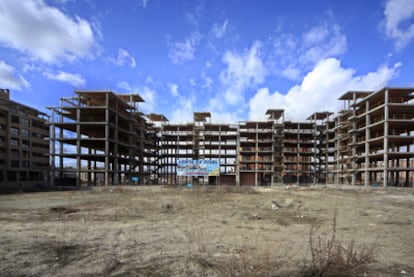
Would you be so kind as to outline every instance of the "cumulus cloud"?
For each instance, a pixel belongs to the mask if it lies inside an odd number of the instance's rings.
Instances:
[[[147,78],[144,85],[130,85],[128,82],[124,81],[119,82],[117,85],[119,88],[127,91],[127,93],[137,93],[143,98],[145,102],[139,104],[139,106],[145,114],[146,113],[151,113],[155,111],[155,108],[157,93],[155,86],[156,85],[152,79],[151,77],[147,77]]]
[[[79,74],[75,74],[62,71],[58,71],[57,73],[44,72],[43,75],[49,79],[68,83],[75,87],[83,87],[87,84],[86,83],[85,79]]]
[[[21,89],[30,87],[29,83],[24,77],[20,75],[15,72],[15,68],[13,66],[9,65],[3,61],[0,61],[0,87],[2,88],[6,88],[16,90],[23,90]]]
[[[387,36],[395,41],[395,46],[398,50],[401,49],[409,43],[414,39],[414,1],[410,0],[388,0],[385,6],[384,14],[385,18],[385,32]]]
[[[317,26],[304,33],[303,42],[304,47],[303,52],[301,55],[301,59],[310,64],[313,64],[319,61],[328,57],[332,57],[341,55],[345,52],[347,47],[347,43],[345,35],[341,33],[340,29],[338,25],[328,25],[326,23],[320,26]]]
[[[386,65],[381,65],[376,71],[368,73],[364,75],[356,75],[356,71],[351,68],[343,68],[338,60],[334,58],[329,58],[321,61],[306,75],[300,85],[296,85],[289,89],[288,93],[275,92],[271,93],[268,88],[263,88],[259,89],[249,102],[249,118],[252,120],[264,120],[264,115],[266,110],[272,108],[281,108],[285,109],[285,117],[289,120],[304,120],[313,113],[319,111],[329,111],[336,112],[340,107],[341,102],[337,100],[342,94],[350,90],[376,90],[386,85],[388,81],[397,76],[399,73],[400,62],[390,67]]]
[[[226,65],[226,67],[220,74],[219,79],[224,88],[224,98],[229,105],[236,105],[241,103],[244,99],[244,94],[246,90],[264,82],[267,73],[261,57],[260,51],[261,45],[259,42],[255,42],[251,48],[240,53],[229,51],[226,52],[223,57],[223,61]]]
[[[176,97],[177,96],[179,96],[178,87],[178,85],[174,83],[170,83],[168,84],[168,88],[169,88],[172,95]]]
[[[273,39],[273,51],[272,58],[274,61],[271,65],[276,74],[291,80],[299,80],[304,72],[310,69],[321,60],[331,57],[337,57],[345,53],[347,46],[346,36],[342,33],[340,27],[336,24],[325,22],[305,31],[301,36],[297,36],[288,33],[280,35]]]
[[[201,37],[200,33],[196,32],[194,32],[187,38],[183,41],[180,42],[170,43],[170,47],[168,56],[172,63],[177,64],[182,64],[186,62],[190,61],[194,59],[194,54],[196,50],[196,46],[198,45],[201,38]]]
[[[129,52],[121,48],[119,48],[118,53],[118,55],[116,59],[112,59],[115,65],[119,66],[123,66],[126,65],[132,67],[130,68],[135,68],[136,66],[136,61],[134,57],[129,54]]]
[[[193,121],[193,117],[194,107],[195,97],[190,95],[185,97],[181,96],[175,101],[174,105],[174,109],[173,109],[168,117],[172,123],[184,123],[191,122]]]
[[[213,84],[214,84],[214,80],[204,72],[202,72],[201,77],[201,78],[203,81],[202,88],[207,89],[211,89]]]
[[[95,41],[94,34],[90,23],[79,17],[72,18],[65,14],[57,8],[49,6],[42,0],[24,0],[16,1],[0,0],[0,24],[1,28],[0,37],[0,45],[15,49],[30,56],[33,59],[49,63],[54,63],[62,59],[69,60],[91,56],[97,45]]]

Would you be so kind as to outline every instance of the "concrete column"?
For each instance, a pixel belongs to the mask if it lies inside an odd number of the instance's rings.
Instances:
[[[296,168],[296,177],[297,179],[296,182],[298,186],[300,184],[299,175],[299,167],[300,151],[300,142],[299,144],[300,138],[300,125],[298,122],[297,129],[297,152],[296,157],[297,155]]]
[[[271,167],[270,182],[270,186],[273,186],[274,184],[274,168],[275,158],[274,160],[275,152],[274,154],[275,150],[275,121],[273,121],[272,126],[272,155],[271,162],[272,160]]]
[[[62,140],[64,135],[64,131],[63,128],[59,128],[59,140],[60,138],[59,145],[59,177],[61,180],[64,176],[63,177],[64,163],[63,155],[64,151],[64,146]],[[60,123],[63,123],[63,116],[64,115],[60,114]]]
[[[113,167],[114,174],[113,175],[113,183],[114,185],[118,185],[120,176],[119,175],[118,156],[119,156],[118,151],[118,127],[119,113],[118,115],[119,110],[117,109],[119,109],[118,100],[115,105],[115,122],[114,137],[115,143],[113,149],[114,152],[113,153],[114,158]]]
[[[56,129],[54,124],[55,116],[55,110],[52,110],[52,113],[50,121],[52,123],[50,126],[50,133],[51,137],[50,139],[50,143],[49,147],[50,147],[51,158],[49,162],[50,162],[51,169],[50,184],[52,187],[55,186],[55,177],[56,169],[55,171],[56,165],[55,161],[56,155],[56,148],[55,150],[56,144]]]
[[[398,184],[399,186],[400,184],[400,171],[399,166],[400,168],[400,160],[399,157],[396,161],[396,165],[397,169],[395,172],[395,180]]]
[[[88,159],[87,168],[87,183],[89,187],[92,183],[92,172],[91,174],[92,166],[91,161],[92,160]],[[92,149],[90,148],[88,148],[88,154],[90,158],[92,155]]]
[[[317,165],[320,170],[320,163],[318,162],[317,151],[317,123],[315,118],[314,120],[313,133],[314,131],[313,138],[314,145],[313,147],[314,155],[313,168],[314,166],[313,175],[313,184],[315,185],[317,182],[317,173],[318,175],[317,169]]]
[[[336,148],[336,167],[335,180],[335,184],[338,185],[339,185],[340,173],[340,160],[339,162],[340,156],[340,140],[339,138],[340,134],[340,130],[338,127],[335,132]],[[340,119],[338,118],[335,123],[335,125],[339,125],[340,121]]]
[[[389,117],[389,109],[388,105],[389,99],[389,91],[387,88],[385,91],[384,99],[385,97],[384,112],[384,162],[384,169],[383,173],[384,177],[384,187],[388,186],[388,171],[389,173],[388,164],[388,150],[389,144],[388,146],[389,140],[388,142],[389,128],[389,121],[388,123]]]
[[[109,135],[110,131],[109,126],[109,93],[106,93],[105,110],[105,153],[104,178],[105,186],[112,185],[112,183],[110,183],[110,176],[109,172],[110,168],[110,163],[109,154],[110,150],[109,143]]]
[[[364,179],[365,177],[364,184],[365,186],[369,186],[370,178],[369,170],[368,170],[370,166],[370,160],[369,156],[370,152],[370,145],[368,141],[370,140],[370,130],[368,127],[370,124],[370,120],[369,109],[370,109],[368,100],[367,102],[366,100],[366,104],[365,111],[366,109],[365,122],[365,166]]]
[[[407,169],[405,173],[406,185],[410,184],[409,183],[410,171],[408,170]],[[410,158],[406,158],[406,168],[409,169],[410,167]],[[407,150],[405,151],[410,152],[410,146],[408,143],[407,148]],[[407,133],[408,137],[410,135],[410,131],[408,131]],[[414,189],[414,185],[413,183],[413,187]]]
[[[236,181],[236,186],[239,187],[240,185],[240,149],[240,127],[238,124],[237,129],[236,146],[236,177],[235,175]]]
[[[93,171],[92,178],[94,187],[95,186],[97,185],[97,177],[98,173],[94,172]],[[97,163],[96,158],[93,162],[93,169],[97,170],[95,169],[97,169]],[[96,149],[93,149],[93,155],[96,155]]]
[[[254,168],[255,174],[255,187],[257,187],[258,183],[258,179],[257,181],[258,175],[258,163],[257,165],[258,157],[258,138],[258,123],[256,123],[255,128],[256,135],[255,152]]]
[[[354,186],[355,186],[356,182],[356,179],[357,165],[355,160],[356,156],[356,132],[357,126],[355,118],[356,116],[356,110],[355,105],[352,109],[353,118],[352,125],[352,166],[351,185]],[[354,91],[353,96],[353,104],[357,103],[356,102],[356,94]]]
[[[81,164],[80,155],[82,154],[81,151],[81,146],[80,141],[81,137],[80,122],[81,121],[80,114],[80,108],[79,105],[76,109],[76,122],[77,120],[76,127],[77,138],[76,141],[76,169],[77,167],[76,176],[76,186],[79,187],[80,185],[80,180]]]

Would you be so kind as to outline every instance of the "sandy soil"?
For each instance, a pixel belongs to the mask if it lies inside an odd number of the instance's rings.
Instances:
[[[315,238],[325,240],[332,237],[334,224],[336,239],[346,245],[354,239],[357,249],[375,249],[375,260],[361,276],[414,276],[414,189],[346,188],[321,187],[315,188],[265,188],[256,190],[249,188],[242,189],[228,188],[171,188],[154,186],[150,187],[106,187],[90,190],[0,195],[0,271],[2,276],[303,276],[311,260],[309,242],[311,227]]]

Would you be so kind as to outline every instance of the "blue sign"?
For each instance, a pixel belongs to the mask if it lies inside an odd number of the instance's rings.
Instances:
[[[218,160],[207,160],[203,159],[199,160],[185,159],[181,159],[177,161],[177,176],[220,176],[220,165]]]

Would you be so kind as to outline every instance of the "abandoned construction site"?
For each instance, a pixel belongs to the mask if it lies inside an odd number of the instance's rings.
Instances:
[[[414,166],[414,88],[385,88],[377,91],[348,91],[338,99],[344,103],[344,110],[315,112],[302,122],[285,121],[285,110],[275,108],[266,111],[267,120],[239,122],[235,124],[213,123],[209,112],[194,112],[193,122],[182,124],[171,123],[163,114],[143,114],[138,107],[145,100],[137,94],[117,94],[111,91],[75,91],[72,97],[61,98],[56,106],[48,107],[50,115],[13,101],[8,90],[0,90],[0,185],[2,189],[30,191],[47,189],[51,192],[0,194],[0,272],[6,276],[310,276],[414,276],[414,245],[412,237],[414,198],[413,182]]]
[[[193,122],[182,124],[170,123],[163,114],[145,114],[140,112],[139,104],[145,101],[139,94],[117,94],[111,91],[75,91],[73,97],[61,97],[58,105],[48,108],[50,115],[12,101],[8,90],[1,90],[0,120],[2,137],[0,176],[4,187],[27,187],[37,183],[53,186],[84,186],[132,184],[146,185],[155,184],[167,185],[192,183],[237,186],[264,186],[318,184],[337,184],[371,186],[413,186],[414,162],[414,88],[384,88],[377,91],[348,91],[339,98],[344,104],[342,111],[319,111],[312,114],[303,122],[285,121],[285,111],[276,107],[266,111],[267,121],[246,121],[230,124],[212,122],[210,112],[194,112]],[[219,165],[215,173],[189,174],[180,174],[179,162],[184,160],[191,161],[214,161]]]

